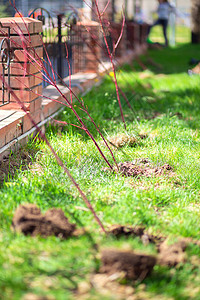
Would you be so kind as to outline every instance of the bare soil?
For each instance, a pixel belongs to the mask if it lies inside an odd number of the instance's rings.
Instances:
[[[16,211],[13,218],[12,226],[15,231],[21,232],[26,235],[36,236],[39,235],[44,237],[53,236],[51,235],[57,236],[61,238],[67,238],[71,236],[75,230],[75,224],[71,224],[65,216],[63,211],[60,209],[56,209],[54,208],[49,210],[43,215],[40,210],[36,205],[32,204],[25,204],[19,206]]]
[[[195,240],[191,238],[178,238],[178,241],[170,245],[168,238],[160,235],[156,235],[148,234],[144,227],[137,226],[133,227],[134,226],[120,225],[112,225],[108,231],[108,234],[115,236],[116,238],[125,237],[139,237],[144,245],[151,243],[155,244],[158,252],[157,259],[158,264],[170,267],[174,267],[181,263],[185,263],[187,259],[186,251],[185,251],[188,245],[191,244],[198,245],[196,246],[200,247],[200,240]]]
[[[125,146],[126,145],[131,146],[129,147],[134,147],[138,145],[139,144],[139,140],[134,136],[132,136],[125,134],[119,134],[119,135],[111,137],[109,139],[110,144],[116,147],[117,148],[121,148]]]
[[[165,238],[161,236],[149,234],[146,232],[144,227],[136,226],[134,227],[132,226],[114,225],[109,229],[108,234],[111,234],[118,238],[122,237],[123,236],[128,237],[132,236],[133,237],[139,237],[143,243],[143,244],[148,245],[146,244],[152,243],[156,244],[157,248],[165,239]]]
[[[167,174],[172,173],[173,169],[169,164],[165,164],[161,166],[153,166],[153,164],[147,159],[139,159],[131,162],[127,161],[128,162],[121,162],[118,164],[119,170],[119,171],[123,176],[128,177],[138,177],[136,178],[144,177],[161,176]],[[118,172],[116,165],[114,168],[115,172]]]
[[[101,254],[101,262],[102,264],[100,269],[100,273],[106,273],[110,275],[113,274],[119,273],[123,273],[125,278],[131,280],[138,280],[142,281],[148,275],[149,275],[153,268],[156,263],[156,259],[154,256],[139,254],[137,254],[131,251],[121,251],[113,249],[114,250],[106,249],[108,250],[103,250]]]
[[[186,255],[185,251],[188,244],[186,240],[182,239],[175,243],[170,245],[169,246],[168,241],[167,239],[160,245],[159,249],[158,262],[160,265],[170,266],[168,267],[173,267],[179,264],[180,263],[184,263],[186,260]]]
[[[128,236],[126,237],[133,236],[133,237],[136,236],[141,237],[144,233],[144,227],[134,226],[136,227],[130,226],[116,225],[112,225],[109,229],[108,234],[111,234],[118,238],[122,236]]]

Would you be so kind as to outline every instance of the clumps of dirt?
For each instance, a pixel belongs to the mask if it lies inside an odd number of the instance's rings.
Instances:
[[[160,244],[159,249],[158,262],[160,265],[164,265],[169,267],[173,267],[179,264],[180,263],[184,263],[186,260],[186,255],[185,251],[188,244],[186,240],[182,239],[175,243],[170,245],[169,246],[168,241],[167,239],[162,243]]]
[[[109,138],[109,141],[111,145],[117,148],[121,148],[125,146],[126,145],[131,146],[129,147],[134,147],[138,145],[139,143],[138,139],[134,136],[129,135],[125,134],[120,134],[116,136],[114,136]]]
[[[144,227],[134,226],[136,227],[129,226],[117,225],[113,225],[109,228],[108,233],[109,234],[116,236],[114,237],[129,236],[136,236],[141,237],[144,233]]]
[[[118,165],[119,171],[118,171],[116,166],[114,167],[114,171],[116,172],[120,172],[123,176],[128,177],[138,177],[136,178],[144,177],[161,176],[167,174],[169,174],[170,171],[171,173],[173,169],[169,164],[165,164],[161,166],[153,166],[148,159],[139,159],[131,162],[127,161],[128,162],[120,162]]]
[[[185,263],[187,259],[186,251],[185,251],[189,244],[198,245],[196,246],[200,247],[200,241],[189,237],[187,238],[179,238],[178,241],[172,244],[169,244],[169,240],[165,238],[165,241],[159,245],[158,252],[159,252],[158,257],[158,262],[160,265],[164,265],[170,267],[174,267],[181,263]]]
[[[43,236],[41,237],[56,236],[62,238],[67,238],[71,236],[75,230],[75,224],[71,224],[65,216],[63,210],[54,208],[49,210],[43,215],[40,210],[36,205],[32,204],[25,204],[19,206],[15,212],[12,223],[12,227],[16,232],[21,232],[25,235],[37,236],[38,235]]]
[[[153,268],[156,263],[156,257],[148,255],[138,254],[137,254],[132,251],[120,251],[115,249],[109,250],[111,249],[106,249],[101,252],[101,262],[102,264],[100,268],[100,273],[105,273],[109,275],[112,275],[123,274],[123,277],[129,280],[138,280],[142,281],[143,280],[150,274],[153,269]]]
[[[179,238],[178,241],[172,244],[169,244],[169,240],[163,236],[149,234],[146,232],[144,227],[135,226],[135,227],[130,226],[116,225],[112,225],[107,233],[116,237],[116,238],[125,237],[139,237],[144,245],[151,243],[155,244],[158,252],[158,258],[157,262],[158,264],[170,267],[174,267],[181,263],[184,263],[187,259],[185,250],[189,244],[194,244],[200,246],[200,240],[194,240],[191,238]]]
[[[165,238],[161,236],[149,234],[145,232],[145,228],[144,227],[136,226],[135,227],[131,226],[116,225],[112,225],[108,231],[108,234],[110,234],[118,238],[123,237],[121,236],[128,237],[139,237],[145,246],[146,244],[152,243],[157,245],[157,248],[165,239]]]
[[[139,133],[139,135],[138,135],[140,139],[142,139],[143,140],[148,138],[148,134],[146,133]]]

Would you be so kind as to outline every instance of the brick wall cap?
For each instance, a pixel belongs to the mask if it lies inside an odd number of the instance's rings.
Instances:
[[[89,20],[85,21],[77,22],[77,24],[75,25],[82,26],[80,25],[85,26],[99,26],[101,25],[97,22],[93,21],[87,21]]]
[[[19,26],[23,33],[26,34],[29,32],[29,34],[42,32],[42,22],[38,20],[32,18],[24,17],[23,18],[19,17],[8,17],[4,18],[0,18],[0,32],[1,32],[5,29],[2,27],[10,27],[11,29],[11,34],[16,34]],[[28,28],[28,31],[27,30]]]

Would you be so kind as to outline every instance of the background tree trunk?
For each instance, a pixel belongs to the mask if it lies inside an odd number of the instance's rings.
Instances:
[[[192,43],[200,43],[200,0],[192,0],[191,13],[191,21],[192,29],[191,27],[192,33]]]

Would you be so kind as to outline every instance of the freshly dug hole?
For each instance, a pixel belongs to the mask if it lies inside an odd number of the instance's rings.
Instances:
[[[144,227],[136,226],[118,225],[113,225],[109,228],[108,233],[118,238],[122,237],[139,237],[144,245],[146,245],[150,243],[156,244],[157,246],[157,247],[166,239],[162,236],[161,236],[149,234],[146,232]]]
[[[148,159],[137,159],[131,162],[127,161],[128,162],[122,162],[118,163],[119,171],[123,176],[128,177],[136,177],[138,178],[142,177],[161,176],[167,174],[169,174],[173,170],[171,166],[169,164],[165,164],[161,166],[153,166]],[[119,172],[118,171],[115,165],[114,168],[115,172]]]
[[[142,280],[148,276],[153,269],[153,268],[156,263],[156,259],[154,256],[146,255],[135,254],[134,252],[130,251],[124,251],[114,250],[116,249],[111,250],[107,249],[108,250],[103,250],[101,254],[101,259],[102,265],[100,269],[101,274],[102,273],[106,273],[110,275],[118,273],[123,273],[123,274],[126,279],[135,280]]]
[[[19,206],[15,212],[12,223],[12,227],[15,231],[20,232],[26,235],[36,236],[39,235],[43,237],[53,236],[57,236],[62,238],[66,238],[72,235],[75,229],[75,224],[71,224],[65,216],[63,210],[54,208],[49,210],[43,215],[40,210],[36,205],[32,204],[25,204]]]
[[[134,226],[136,227],[124,225],[113,225],[109,228],[108,233],[109,234],[116,236],[114,237],[129,236],[136,236],[141,237],[144,233],[144,227]]]

